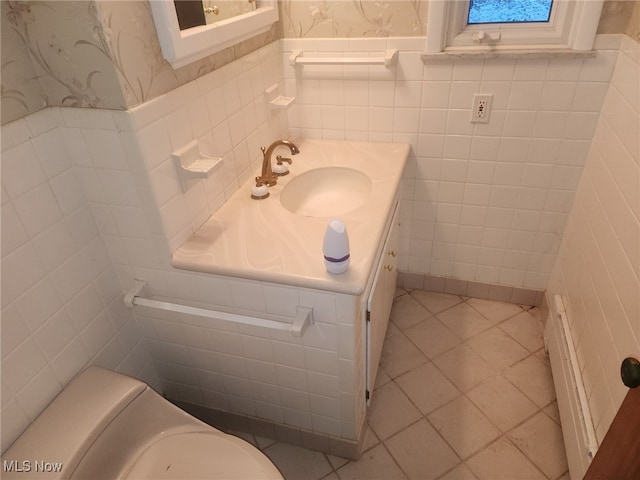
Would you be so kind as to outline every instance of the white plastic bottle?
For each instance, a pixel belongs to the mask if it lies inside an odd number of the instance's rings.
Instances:
[[[350,251],[348,235],[345,224],[341,219],[334,218],[329,220],[325,233],[323,243],[323,250],[325,266],[328,271],[333,274],[340,274],[345,272],[348,268],[350,260]]]

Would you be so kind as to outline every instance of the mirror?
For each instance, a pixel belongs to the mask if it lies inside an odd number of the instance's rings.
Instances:
[[[267,31],[278,19],[277,0],[227,0],[216,3],[205,0],[206,6],[199,0],[176,0],[175,5],[173,0],[149,1],[164,58],[175,68],[181,67],[262,33]],[[209,3],[229,11],[221,18],[207,23],[206,17],[217,15],[205,13],[205,8],[212,8]],[[248,4],[246,13],[237,9],[235,15],[230,15],[233,5],[240,2]],[[177,16],[180,10],[180,22]]]

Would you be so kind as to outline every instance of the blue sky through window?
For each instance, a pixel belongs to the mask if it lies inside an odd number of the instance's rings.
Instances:
[[[470,5],[468,19],[468,24],[530,22],[548,22],[552,5],[552,0],[471,0]]]

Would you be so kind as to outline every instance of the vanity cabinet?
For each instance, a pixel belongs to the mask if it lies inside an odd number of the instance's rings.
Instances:
[[[392,305],[395,295],[397,280],[397,269],[399,233],[399,205],[396,203],[382,251],[374,274],[373,281],[369,294],[364,296],[367,305],[363,309],[366,327],[366,400],[368,406],[372,396],[391,310]]]
[[[251,181],[235,193],[204,224],[171,255],[174,268],[201,273],[188,292],[188,302],[217,312],[206,320],[210,339],[203,342],[202,321],[191,319],[187,347],[198,355],[198,360],[184,359],[194,380],[183,389],[184,375],[176,383],[168,369],[164,381],[180,384],[168,395],[210,410],[225,411],[270,422],[294,436],[317,436],[316,444],[329,442],[329,452],[351,458],[358,457],[364,437],[367,404],[374,386],[396,288],[398,252],[400,181],[410,150],[409,144],[356,142],[305,139],[296,143],[300,150],[290,174],[271,187],[269,199],[257,201],[250,197]],[[345,211],[335,211],[329,202],[326,211],[313,215],[298,214],[283,203],[283,194],[296,178],[324,168],[325,172],[356,172],[366,176],[368,192],[362,204]],[[328,219],[337,214],[347,225],[351,255],[349,270],[338,276],[327,272],[321,252]],[[291,335],[301,309],[313,311],[313,322],[302,336]],[[243,316],[243,322],[232,325],[221,318]],[[178,342],[170,342],[177,350],[184,351],[183,334]],[[162,323],[159,332],[174,332]],[[198,375],[210,388],[200,386]],[[164,338],[153,338],[153,343],[165,342]],[[174,288],[186,290],[177,280]],[[343,187],[345,198],[351,189]]]

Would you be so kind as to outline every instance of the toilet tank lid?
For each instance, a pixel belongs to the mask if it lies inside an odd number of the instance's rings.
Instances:
[[[8,461],[30,461],[33,466],[36,461],[42,461],[62,464],[62,470],[59,476],[46,471],[43,476],[50,480],[69,477],[86,451],[109,423],[130,403],[148,387],[145,383],[100,367],[89,367],[74,379],[52,402],[3,455],[2,459]],[[3,471],[3,479],[11,478],[11,474]],[[25,473],[13,472],[18,478]],[[39,472],[31,471],[32,475]]]

